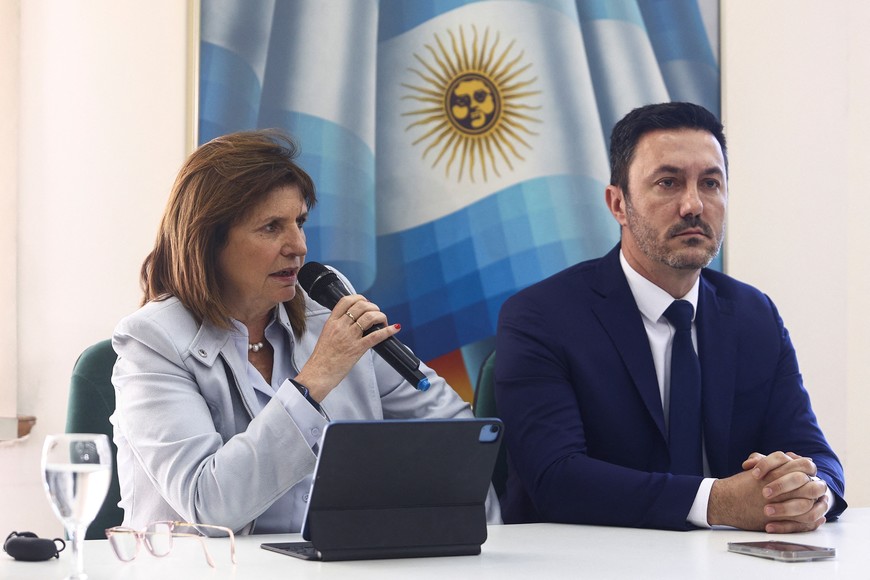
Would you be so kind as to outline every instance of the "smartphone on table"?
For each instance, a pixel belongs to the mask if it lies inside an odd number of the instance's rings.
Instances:
[[[784,541],[758,541],[756,542],[729,542],[727,551],[787,562],[809,561],[832,558],[836,556],[836,548],[823,547]]]

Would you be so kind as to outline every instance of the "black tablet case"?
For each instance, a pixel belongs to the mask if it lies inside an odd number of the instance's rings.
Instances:
[[[479,554],[487,536],[485,502],[504,427],[498,419],[453,419],[449,420],[408,420],[361,422],[333,422],[328,425],[322,441],[302,536],[311,541],[323,560],[346,560]]]

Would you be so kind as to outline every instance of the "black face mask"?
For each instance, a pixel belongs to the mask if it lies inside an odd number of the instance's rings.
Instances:
[[[65,549],[65,541],[57,537],[54,540],[37,537],[33,532],[17,532],[13,531],[7,536],[2,549],[15,559],[25,561],[41,561],[48,560],[53,557],[59,558],[59,553]]]

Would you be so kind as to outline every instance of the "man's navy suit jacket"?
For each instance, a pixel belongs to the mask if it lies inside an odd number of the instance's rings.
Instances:
[[[575,265],[514,295],[503,306],[499,320],[495,376],[498,412],[504,423],[510,465],[507,489],[501,501],[505,523],[543,521],[691,530],[686,518],[701,482],[701,476],[669,475],[670,461],[662,403],[651,351],[641,316],[621,267],[618,246],[602,258]],[[742,471],[741,463],[753,452],[791,451],[813,459],[836,498],[828,519],[845,510],[843,468],[821,432],[802,381],[792,343],[774,304],[766,295],[721,273],[704,269],[701,274],[696,320],[697,344],[702,371],[702,401],[705,448],[711,477],[727,477]]]

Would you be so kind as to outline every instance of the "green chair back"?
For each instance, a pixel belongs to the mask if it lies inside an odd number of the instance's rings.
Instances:
[[[494,382],[495,350],[484,359],[480,369],[474,395],[473,409],[475,416],[479,418],[488,417],[499,417],[495,396]],[[507,476],[507,464],[506,445],[502,442],[494,469],[492,480],[493,487],[500,498],[505,490]]]
[[[108,436],[113,453],[112,462],[112,477],[107,496],[96,517],[87,530],[86,539],[105,539],[104,529],[122,524],[123,510],[118,507],[120,492],[116,463],[117,449],[112,439],[113,429],[108,419],[115,409],[115,394],[111,380],[112,372],[117,356],[112,347],[110,340],[103,340],[83,351],[74,365],[71,379],[66,426],[66,433],[102,433]]]

